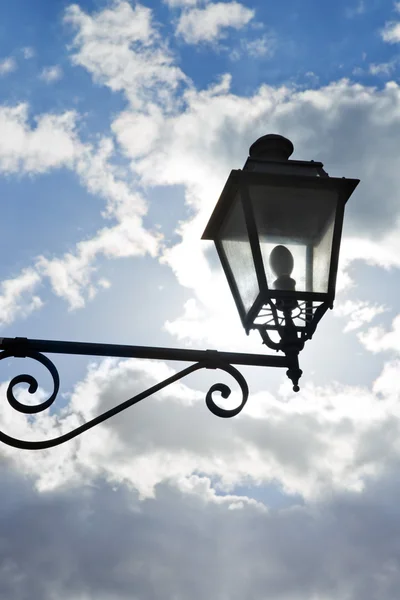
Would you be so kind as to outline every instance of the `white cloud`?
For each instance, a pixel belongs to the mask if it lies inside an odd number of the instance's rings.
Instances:
[[[359,339],[370,352],[377,353],[386,351],[390,351],[398,353],[400,352],[400,314],[393,321],[391,330],[387,331],[382,327],[371,327],[367,332],[359,334]]]
[[[114,120],[111,126],[113,132],[117,137],[122,149],[126,151],[129,157],[134,158],[142,155],[146,155],[155,145],[164,121],[164,116],[162,110],[155,106],[149,106],[147,113],[126,110],[120,113]]]
[[[126,483],[138,491],[141,498],[154,497],[157,485],[168,482],[182,489],[183,481],[201,473],[215,482],[212,487],[230,493],[237,486],[278,484],[285,493],[299,495],[308,502],[330,497],[345,490],[361,492],[368,484],[368,480],[383,476],[392,463],[400,460],[400,447],[397,441],[400,430],[400,413],[396,383],[392,381],[393,370],[399,366],[386,367],[377,380],[372,391],[362,387],[339,385],[320,387],[306,386],[300,394],[274,397],[267,392],[253,393],[241,415],[233,419],[218,419],[209,413],[204,403],[204,393],[187,386],[189,380],[171,386],[85,434],[72,444],[67,443],[62,450],[69,464],[60,472],[59,462],[46,452],[42,459],[33,461],[31,454],[2,449],[26,473],[34,476],[40,489],[48,489],[73,481],[104,478],[111,484]],[[48,439],[65,432],[157,383],[176,371],[162,363],[132,360],[119,361],[108,359],[92,365],[86,378],[76,386],[68,406],[61,415],[45,415],[28,419],[20,414],[13,417],[5,402],[0,407],[2,429],[11,435],[15,433],[26,439]],[[222,401],[223,405],[235,405],[240,401],[234,389],[233,400]],[[212,383],[220,381],[221,373],[213,371]]]
[[[0,61],[0,76],[3,76],[15,71],[17,68],[17,64],[15,58],[11,57],[8,57]]]
[[[75,168],[83,183],[90,193],[107,200],[104,216],[108,218],[114,217],[121,221],[125,218],[136,216],[145,216],[147,209],[147,205],[143,196],[130,186],[128,180],[123,177],[124,173],[122,169],[113,165],[114,145],[112,139],[103,137],[99,141],[97,147],[88,147],[79,156]]]
[[[369,323],[379,315],[383,313],[387,310],[384,306],[372,305],[368,302],[364,301],[354,301],[348,300],[342,303],[336,303],[335,308],[335,315],[339,317],[347,317],[347,323],[344,329],[344,332],[355,331],[353,330],[358,329],[367,323]]]
[[[390,43],[398,43],[400,40],[400,23],[395,21],[391,21],[386,23],[384,27],[381,31],[381,36],[384,41]]]
[[[28,107],[25,103],[14,106],[0,106],[0,171],[7,175],[14,174],[40,174],[62,166],[72,168],[77,157],[83,150],[83,146],[78,139],[75,128],[77,115],[72,112],[66,112],[60,115],[46,114],[37,117],[35,126],[31,127],[28,121]],[[43,279],[37,270],[36,265],[32,265],[18,275],[3,282],[0,300],[1,307],[1,324],[8,324],[14,321],[17,317],[25,316],[31,312],[38,309],[42,306],[42,301],[35,293],[35,289]]]
[[[262,37],[244,42],[244,47],[248,55],[252,57],[257,58],[266,56],[270,56],[274,53],[275,40],[271,36],[265,35]]]
[[[181,35],[187,44],[196,44],[200,42],[212,42],[217,41],[226,34],[226,28],[240,29],[249,23],[254,16],[254,10],[249,9],[238,2],[235,1],[231,2],[225,2],[209,3],[202,9],[195,8],[185,11],[180,16],[176,30],[177,34]]]
[[[33,293],[40,282],[40,277],[33,269],[27,268],[16,277],[12,279],[3,280],[1,284],[0,297],[0,324],[7,324],[12,322],[18,317],[25,317],[42,306],[42,302],[39,296]]]
[[[98,83],[106,85],[112,90],[125,92],[132,106],[136,108],[144,108],[153,101],[168,105],[171,100],[171,95],[186,78],[180,69],[174,65],[173,56],[159,36],[152,23],[152,14],[150,9],[138,4],[133,8],[128,2],[121,0],[114,3],[112,8],[104,10],[92,16],[87,15],[76,5],[71,6],[66,10],[65,21],[78,30],[74,39],[75,53],[71,56],[74,64],[82,66],[92,73],[94,80]]]
[[[47,83],[51,83],[57,81],[61,79],[63,75],[63,71],[59,65],[56,65],[52,66],[44,67],[41,72],[39,76],[39,78]]]
[[[40,257],[35,266],[42,275],[49,278],[55,293],[67,301],[71,309],[82,308],[88,299],[92,299],[99,288],[104,288],[101,276],[92,281],[97,271],[96,262],[100,257],[113,258],[141,256],[147,253],[152,256],[157,256],[161,234],[147,230],[143,225],[142,219],[147,211],[147,204],[143,196],[130,187],[117,173],[117,169],[113,167],[111,161],[114,148],[110,139],[102,139],[97,149],[88,149],[80,154],[74,169],[89,192],[106,200],[106,207],[103,216],[108,219],[112,219],[117,222],[112,226],[101,228],[91,239],[78,242],[73,252],[68,252],[63,257],[50,258]]]
[[[114,258],[141,256],[147,253],[155,257],[158,249],[158,236],[144,230],[139,216],[127,216],[116,225],[112,227],[106,227],[98,231],[94,237],[89,240],[78,242],[74,252],[68,253],[59,258],[48,259],[44,257],[40,257],[35,266],[41,275],[49,278],[55,294],[63,298],[68,302],[70,309],[84,308],[87,299],[92,299],[100,288],[104,288],[104,281],[101,277],[94,283],[93,278],[96,272],[96,260],[101,257]]]
[[[391,76],[397,66],[398,60],[396,59],[385,63],[379,63],[377,64],[373,63],[369,65],[369,73],[373,75],[382,75]]]
[[[82,148],[75,131],[77,115],[72,110],[58,115],[48,113],[37,117],[35,127],[31,128],[28,122],[28,105],[23,103],[15,106],[0,106],[0,171],[7,174],[24,172],[33,174],[40,173],[62,166],[71,166]]]
[[[19,285],[25,286],[32,276],[36,284],[44,278],[48,278],[56,294],[66,299],[72,309],[84,306],[86,299],[93,297],[101,283],[94,283],[93,278],[96,272],[96,261],[101,256],[111,258],[142,255],[148,252],[153,256],[157,253],[160,235],[146,231],[141,221],[147,209],[146,201],[124,181],[111,162],[114,149],[111,140],[101,139],[97,148],[81,142],[76,129],[77,113],[67,112],[60,114],[45,114],[38,116],[34,128],[28,122],[29,115],[27,104],[21,104],[13,107],[0,106],[0,171],[6,174],[41,174],[60,167],[66,167],[77,173],[83,185],[93,194],[106,201],[104,217],[115,220],[115,224],[100,229],[92,239],[82,241],[76,245],[75,251],[69,252],[63,257],[51,258],[38,258],[31,267],[11,280],[4,294],[2,317],[3,323],[10,323],[17,317],[39,308],[41,304],[37,296],[33,295],[33,286],[27,286],[20,299]]]
[[[275,52],[276,40],[274,34],[264,34],[263,36],[252,40],[244,38],[241,39],[237,46],[230,51],[230,58],[235,61],[240,59],[245,55],[249,56],[252,58],[264,58],[266,57],[271,58]]]
[[[164,0],[165,3],[171,8],[179,8],[183,7],[194,6],[199,3],[199,0]]]

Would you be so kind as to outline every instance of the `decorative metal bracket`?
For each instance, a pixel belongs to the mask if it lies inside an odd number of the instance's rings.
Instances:
[[[38,388],[38,382],[33,376],[26,374],[18,375],[11,380],[7,389],[7,399],[12,408],[24,414],[35,414],[50,408],[56,399],[60,385],[59,374],[53,362],[42,353],[149,359],[172,361],[193,362],[194,364],[116,406],[67,433],[51,439],[42,441],[24,441],[10,436],[0,430],[0,442],[21,449],[39,450],[54,447],[68,441],[175,382],[200,369],[219,369],[231,375],[239,385],[242,395],[242,401],[236,408],[224,409],[217,405],[213,398],[214,392],[219,392],[224,399],[230,397],[231,389],[224,383],[215,383],[207,392],[205,401],[209,410],[218,417],[229,418],[239,414],[246,404],[249,392],[247,383],[243,376],[233,365],[273,367],[287,368],[287,375],[293,380],[295,392],[301,371],[298,366],[298,353],[295,349],[284,356],[222,352],[211,350],[197,350],[76,342],[40,340],[17,337],[15,338],[0,338],[0,360],[12,357],[30,358],[39,362],[49,371],[53,381],[53,391],[49,398],[37,405],[25,404],[19,401],[14,394],[14,389],[17,384],[26,383],[30,394],[34,394]]]

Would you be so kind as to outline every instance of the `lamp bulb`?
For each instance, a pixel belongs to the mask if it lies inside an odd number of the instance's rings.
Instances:
[[[275,290],[295,291],[296,281],[291,276],[294,266],[294,261],[293,256],[289,249],[282,245],[277,245],[272,251],[269,258],[269,262],[272,270],[277,278],[273,283]]]
[[[269,262],[272,270],[277,277],[286,276],[290,276],[293,270],[294,265],[294,261],[293,256],[289,249],[282,245],[277,245],[272,251],[269,258]]]

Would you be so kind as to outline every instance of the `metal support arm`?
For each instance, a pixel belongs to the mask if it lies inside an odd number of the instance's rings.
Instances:
[[[60,384],[58,372],[53,362],[42,353],[149,359],[189,362],[195,363],[179,372],[78,427],[72,431],[49,440],[41,441],[26,441],[17,439],[0,431],[0,442],[22,449],[45,449],[59,445],[77,436],[171,384],[200,369],[219,369],[231,375],[237,381],[242,393],[242,402],[234,409],[223,409],[213,401],[213,392],[220,392],[223,398],[228,398],[232,391],[226,384],[219,383],[212,385],[206,395],[206,405],[214,415],[224,418],[232,417],[240,413],[248,400],[248,387],[245,379],[233,365],[273,367],[288,368],[288,376],[296,365],[297,357],[225,352],[210,350],[198,350],[124,345],[41,340],[18,337],[14,338],[0,338],[0,360],[12,357],[30,358],[39,362],[46,367],[53,379],[53,391],[48,399],[37,405],[25,404],[19,401],[14,394],[14,388],[17,384],[24,383],[29,385],[28,391],[32,394],[38,390],[38,382],[33,376],[26,374],[18,375],[10,381],[7,391],[8,402],[16,410],[25,414],[35,414],[51,407],[57,396]]]

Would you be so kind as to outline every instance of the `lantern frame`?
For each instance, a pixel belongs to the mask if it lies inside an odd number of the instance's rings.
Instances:
[[[214,241],[222,265],[243,325],[247,333],[252,329],[261,329],[256,321],[262,307],[266,305],[276,305],[276,301],[282,302],[301,301],[305,306],[305,313],[304,325],[294,325],[300,331],[309,328],[305,338],[309,339],[313,333],[315,316],[333,307],[345,205],[358,183],[358,179],[329,177],[323,169],[323,164],[312,161],[256,161],[267,167],[268,172],[250,170],[247,165],[255,159],[249,159],[243,170],[232,170],[201,238]],[[251,185],[264,186],[267,194],[269,187],[310,190],[333,191],[337,193],[337,201],[329,262],[329,270],[327,292],[274,290],[269,286],[261,251],[259,229],[256,219],[249,191]],[[258,286],[258,294],[250,308],[246,309],[219,234],[235,200],[241,204],[245,222],[244,224],[251,250]],[[276,317],[271,324],[265,324],[264,329],[269,330],[280,329]],[[308,175],[311,167],[318,175]],[[324,308],[315,313],[321,304]],[[289,172],[294,165],[296,172]]]

